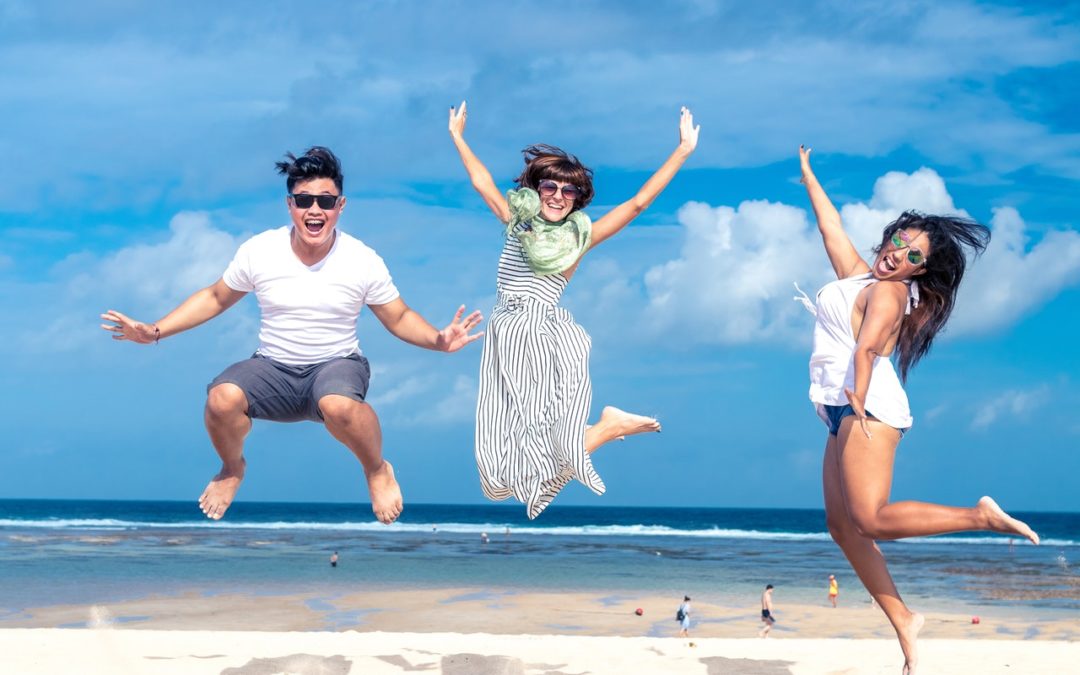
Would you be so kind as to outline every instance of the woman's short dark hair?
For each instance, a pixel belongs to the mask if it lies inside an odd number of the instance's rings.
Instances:
[[[581,190],[581,197],[574,201],[572,211],[582,209],[590,203],[594,195],[592,180],[593,172],[576,157],[554,146],[543,144],[537,144],[526,147],[522,152],[525,162],[525,166],[522,172],[515,180],[519,187],[527,187],[535,190],[541,180],[548,179],[573,184]]]
[[[881,243],[873,250],[876,256],[897,230],[912,228],[925,232],[930,242],[924,273],[912,278],[918,283],[919,303],[902,322],[896,346],[897,360],[902,380],[906,381],[909,370],[928,352],[936,335],[942,331],[954,308],[956,295],[966,269],[968,250],[976,257],[985,250],[991,240],[991,232],[986,226],[967,218],[924,214],[908,210],[884,229]]]
[[[288,161],[280,161],[276,163],[278,173],[287,176],[287,190],[291,194],[296,183],[321,178],[332,179],[339,191],[343,191],[343,176],[339,159],[327,147],[315,146],[308,149],[299,159],[290,152],[285,155]]]

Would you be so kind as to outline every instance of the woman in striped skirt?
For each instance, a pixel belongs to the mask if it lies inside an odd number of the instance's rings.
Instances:
[[[450,108],[449,131],[475,189],[505,226],[505,240],[498,266],[496,306],[490,316],[482,358],[477,413],[475,450],[482,488],[488,499],[502,500],[512,496],[526,504],[528,518],[536,518],[570,480],[575,478],[600,495],[605,486],[594,470],[589,455],[606,442],[629,435],[661,430],[657,420],[606,406],[596,424],[587,424],[592,395],[587,363],[592,339],[558,303],[584,252],[620,231],[660,194],[696,147],[699,130],[687,108],[681,109],[679,143],[674,152],[633,197],[593,223],[582,210],[593,198],[592,172],[571,155],[546,144],[524,149],[525,168],[515,181],[520,188],[503,194],[463,138],[467,112],[464,101],[458,109]]]

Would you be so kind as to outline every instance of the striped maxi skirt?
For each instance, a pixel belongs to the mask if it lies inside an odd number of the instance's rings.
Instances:
[[[591,403],[591,384],[588,367],[591,339],[566,309],[523,295],[501,293],[489,320],[483,351],[477,408],[475,453],[483,492],[488,499],[503,500],[512,496],[525,504],[529,519],[536,518],[570,480],[575,478],[599,495],[606,490],[584,447],[584,435]]]

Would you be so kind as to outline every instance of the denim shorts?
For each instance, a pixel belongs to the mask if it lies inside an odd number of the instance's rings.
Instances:
[[[208,393],[213,387],[226,383],[234,384],[244,391],[248,405],[248,417],[283,422],[311,421],[322,422],[323,418],[317,402],[323,397],[332,394],[345,396],[363,402],[365,398],[370,378],[370,368],[367,359],[359,354],[353,354],[306,366],[292,366],[275,361],[256,352],[252,357],[230,366],[213,380],[207,387]]]
[[[850,404],[838,405],[834,405],[822,404],[828,421],[829,433],[833,436],[837,436],[842,421],[844,417],[856,415],[855,411]],[[897,430],[902,438],[910,427],[898,429]],[[866,411],[867,418],[877,420],[870,411]]]

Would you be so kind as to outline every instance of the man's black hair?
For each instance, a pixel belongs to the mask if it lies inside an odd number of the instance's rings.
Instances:
[[[315,146],[307,150],[299,159],[291,153],[286,154],[287,161],[280,161],[276,163],[278,173],[287,176],[287,190],[291,194],[296,183],[321,178],[332,179],[340,194],[343,190],[343,176],[339,159],[327,147]]]

